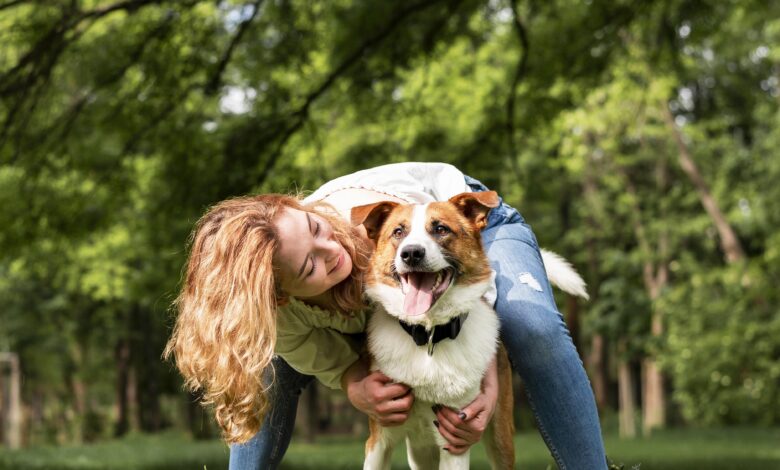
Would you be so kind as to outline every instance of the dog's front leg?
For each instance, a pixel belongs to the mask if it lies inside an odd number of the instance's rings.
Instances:
[[[468,470],[470,461],[470,449],[460,455],[454,455],[447,451],[442,449],[440,453],[440,461],[439,470]]]
[[[377,422],[373,418],[369,418],[369,428],[370,434],[366,444],[364,466],[364,470],[390,470],[391,458],[394,447],[403,435],[399,427],[391,428],[387,428],[383,427]]]

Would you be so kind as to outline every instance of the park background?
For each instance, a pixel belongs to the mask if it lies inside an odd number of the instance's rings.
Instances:
[[[329,179],[367,167],[399,161],[444,161],[483,181],[521,211],[543,245],[570,259],[588,282],[591,301],[558,300],[592,381],[612,461],[627,468],[774,468],[780,467],[780,288],[780,2],[752,0],[490,0],[390,1],[0,0],[0,468],[225,468],[228,454],[210,415],[196,404],[197,396],[185,393],[175,367],[160,358],[175,315],[170,307],[179,287],[190,229],[209,205],[229,197],[253,193],[310,191]],[[286,468],[356,468],[361,462],[366,423],[341,394],[316,386],[305,391]],[[551,464],[517,380],[518,455],[522,468],[545,468]],[[484,468],[484,453],[476,452],[476,467]]]

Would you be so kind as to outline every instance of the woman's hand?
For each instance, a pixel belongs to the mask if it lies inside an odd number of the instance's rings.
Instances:
[[[495,410],[498,394],[498,380],[496,362],[495,357],[490,365],[482,382],[481,391],[473,401],[460,411],[438,405],[434,406],[433,410],[437,419],[435,423],[440,433],[450,444],[444,449],[455,455],[463,454],[472,445],[479,441],[489,422]]]
[[[358,360],[345,372],[342,378],[342,387],[346,392],[351,403],[359,410],[375,419],[383,426],[387,427],[400,425],[406,421],[414,401],[414,397],[411,388],[403,384],[395,383],[388,377],[380,372],[369,372],[367,366],[364,361]]]

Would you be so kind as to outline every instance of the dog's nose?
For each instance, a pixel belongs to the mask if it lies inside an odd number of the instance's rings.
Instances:
[[[400,256],[404,263],[410,266],[414,266],[418,264],[422,261],[425,256],[425,248],[420,245],[408,245],[402,249]]]

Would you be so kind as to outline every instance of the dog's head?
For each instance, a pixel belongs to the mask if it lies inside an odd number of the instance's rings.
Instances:
[[[353,225],[363,224],[376,247],[366,278],[367,294],[375,301],[380,302],[388,313],[410,324],[436,325],[444,323],[466,311],[474,301],[478,301],[490,286],[491,270],[481,243],[480,230],[486,225],[488,212],[500,202],[494,191],[458,194],[445,202],[437,202],[424,205],[405,205],[387,201],[353,208],[351,213]]]

